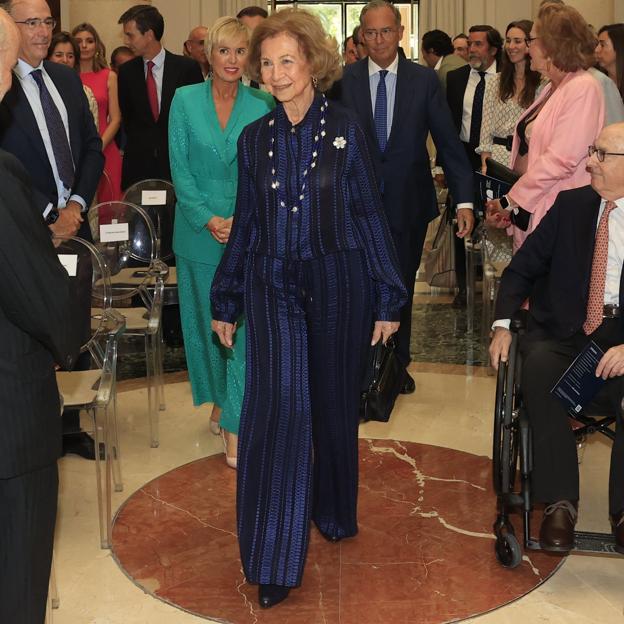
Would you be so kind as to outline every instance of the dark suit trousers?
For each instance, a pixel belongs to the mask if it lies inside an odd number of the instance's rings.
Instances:
[[[579,499],[578,462],[574,435],[570,425],[566,409],[560,401],[550,393],[552,387],[589,340],[593,340],[605,351],[610,347],[624,342],[619,319],[606,319],[595,332],[588,337],[581,331],[566,340],[554,340],[539,328],[534,328],[522,338],[521,349],[523,358],[522,373],[522,386],[533,437],[533,464],[532,481],[533,501],[550,503],[565,499],[574,501]],[[606,403],[611,406],[617,415],[616,439],[612,448],[609,493],[609,510],[612,515],[624,511],[624,436],[620,403],[624,394],[624,378],[617,377],[607,381],[596,398],[600,404]]]
[[[411,360],[410,346],[412,317],[412,306],[416,275],[421,259],[428,223],[408,228],[402,232],[391,231],[399,260],[404,283],[408,293],[407,301],[401,310],[399,330],[395,336],[397,357],[406,368]]]
[[[12,478],[0,480],[0,622],[8,624],[43,624],[45,616],[57,506],[58,482],[57,464],[55,463],[42,469]]]

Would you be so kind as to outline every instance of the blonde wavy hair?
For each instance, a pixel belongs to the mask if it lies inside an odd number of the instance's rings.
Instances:
[[[335,81],[339,79],[342,73],[342,63],[337,40],[326,33],[318,17],[302,9],[294,8],[289,8],[272,14],[255,28],[251,39],[247,70],[250,76],[257,81],[261,80],[260,64],[262,43],[267,39],[272,38],[283,33],[291,36],[297,41],[301,51],[309,65],[312,76],[316,79],[316,88],[323,92],[328,90]]]

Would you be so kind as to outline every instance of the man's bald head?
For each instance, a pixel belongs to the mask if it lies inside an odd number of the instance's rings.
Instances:
[[[10,89],[12,81],[12,70],[17,62],[20,38],[18,29],[12,19],[5,10],[0,8],[0,100],[2,100],[7,91]]]
[[[624,123],[617,123],[605,127],[594,142],[595,151],[588,161],[587,167],[590,172],[592,187],[605,199],[613,201],[624,198]]]

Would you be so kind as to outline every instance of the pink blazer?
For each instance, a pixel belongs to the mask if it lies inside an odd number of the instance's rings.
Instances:
[[[514,253],[521,246],[529,233],[533,231],[550,208],[560,191],[590,184],[590,176],[586,170],[587,148],[593,143],[604,125],[605,107],[603,92],[597,80],[583,70],[566,75],[539,114],[532,128],[526,173],[516,182],[509,193],[509,197],[520,206],[532,214],[528,230],[525,232],[513,226],[507,230],[513,237]],[[552,90],[552,84],[547,84],[533,104],[524,112],[519,121],[530,115]],[[511,168],[515,164],[519,147],[519,138],[516,130],[514,134],[511,158]]]

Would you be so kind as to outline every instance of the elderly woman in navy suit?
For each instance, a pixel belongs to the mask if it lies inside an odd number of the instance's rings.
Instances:
[[[259,584],[259,604],[267,608],[283,600],[301,582],[308,543],[310,517],[327,540],[336,541],[357,534],[356,512],[358,471],[357,436],[361,377],[369,345],[396,333],[400,309],[407,297],[362,130],[347,111],[321,95],[340,74],[340,59],[335,41],[326,35],[318,19],[303,10],[289,9],[273,14],[255,29],[250,47],[248,71],[268,87],[279,103],[275,110],[245,128],[239,140],[239,186],[231,236],[212,284],[213,327],[223,344],[231,347],[236,320],[244,309],[247,327],[247,375],[239,435],[237,508],[239,543],[247,581]]]

